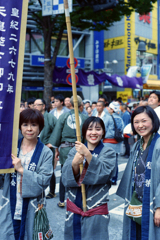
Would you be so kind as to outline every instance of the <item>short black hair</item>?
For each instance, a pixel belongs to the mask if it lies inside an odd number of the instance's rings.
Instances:
[[[29,122],[33,123],[37,123],[39,126],[39,128],[40,132],[41,132],[44,126],[44,118],[42,114],[39,110],[33,109],[29,109],[31,108],[23,110],[20,114],[19,128],[21,131],[21,125],[24,123],[29,123]]]
[[[59,94],[55,96],[55,99],[57,99],[61,102],[64,102],[64,96],[61,94]]]
[[[98,103],[94,101],[93,103],[92,101],[92,105],[95,104],[96,104]]]
[[[32,97],[27,100],[28,105],[31,104],[33,104],[36,99],[35,97]]]
[[[140,106],[136,108],[132,114],[131,119],[131,123],[133,134],[135,135],[138,133],[135,130],[133,122],[135,116],[139,114],[144,112],[151,118],[153,127],[151,131],[152,133],[156,133],[159,130],[160,122],[158,117],[154,110],[151,107],[147,106]]]
[[[105,106],[105,102],[103,101],[99,101],[99,99],[97,103],[101,103],[103,106],[104,108]]]
[[[105,126],[103,120],[101,118],[93,116],[92,116],[88,118],[87,118],[84,123],[82,127],[82,134],[85,139],[86,137],[86,133],[88,128],[91,122],[92,124],[96,123],[100,124],[101,128],[102,127],[104,134],[103,132],[102,139],[105,137]]]
[[[38,98],[34,101],[39,100],[41,100],[42,104],[45,105],[45,111],[47,108],[46,101],[44,99]]]
[[[158,102],[160,102],[160,91],[153,90],[155,91],[150,92],[149,97],[152,93],[153,94],[157,95],[158,98]]]
[[[108,100],[108,99],[106,95],[105,94],[101,94],[100,96],[99,94],[99,98],[103,98],[105,101],[106,103]]]
[[[122,103],[122,99],[123,98],[119,97],[115,100],[117,101],[121,103]]]

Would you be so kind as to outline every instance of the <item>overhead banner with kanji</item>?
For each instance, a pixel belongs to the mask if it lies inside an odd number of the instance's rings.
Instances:
[[[11,156],[12,150],[13,123],[14,121],[14,108],[15,104],[16,88],[18,72],[18,67],[19,55],[24,54],[24,52],[20,53],[20,42],[22,14],[23,0],[11,1],[1,0],[0,5],[0,173],[11,172],[13,168]],[[26,26],[23,27],[26,29]],[[19,108],[18,111],[19,114]]]

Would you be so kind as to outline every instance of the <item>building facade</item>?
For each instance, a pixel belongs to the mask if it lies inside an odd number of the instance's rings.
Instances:
[[[108,74],[117,74],[121,76],[126,74],[130,66],[140,65],[138,46],[140,40],[144,40],[146,43],[146,52],[144,62],[144,64],[152,64],[151,72],[148,80],[144,87],[144,95],[147,95],[150,90],[154,88],[160,88],[158,79],[160,79],[159,62],[160,62],[159,58],[158,49],[160,39],[158,30],[160,22],[158,23],[160,8],[159,3],[155,3],[154,8],[152,12],[142,16],[135,12],[130,16],[126,16],[121,19],[121,21],[117,22],[107,31],[93,32],[86,30],[84,31],[72,30],[73,39],[74,55],[78,60],[79,67],[87,71],[93,70],[101,72],[105,72]],[[24,99],[26,99],[32,96],[41,97],[43,96],[43,82],[44,78],[43,67],[44,59],[43,46],[44,42],[43,37],[37,30],[34,20],[28,15],[26,41],[24,65],[23,78],[23,84],[22,95]],[[89,99],[93,101],[97,101],[99,96],[100,91],[105,93],[108,97],[110,101],[120,96],[126,102],[128,97],[133,96],[136,98],[141,95],[139,90],[125,89],[114,86],[107,81],[103,84],[90,87],[78,86],[78,92],[83,94],[84,98]],[[64,67],[69,56],[68,47],[67,32],[64,32],[63,38],[61,44],[57,59],[56,66]],[[60,92],[65,93],[70,96],[72,95],[72,91],[71,87],[65,86],[57,86],[55,85],[53,89],[54,94]],[[55,38],[52,38],[52,50],[54,50],[55,42]],[[117,63],[115,64],[115,59]]]
[[[104,60],[111,62],[115,59],[119,62],[116,66],[113,66],[114,73],[121,75],[127,74],[129,67],[134,66],[140,66],[139,54],[141,54],[137,51],[138,45],[141,40],[145,41],[146,45],[146,50],[145,57],[142,64],[152,64],[151,71],[147,83],[143,87],[143,94],[147,95],[149,89],[157,88],[157,83],[160,88],[160,82],[157,81],[159,76],[158,69],[158,6],[157,8],[158,3],[154,3],[154,10],[146,15],[140,15],[134,12],[129,16],[125,16],[121,21],[114,24],[109,31],[104,32]],[[120,92],[118,88],[117,97],[121,96],[121,97],[126,99],[126,96],[132,96],[136,97],[140,96],[140,91],[136,90],[128,89],[122,89]],[[112,91],[112,89],[109,90]]]

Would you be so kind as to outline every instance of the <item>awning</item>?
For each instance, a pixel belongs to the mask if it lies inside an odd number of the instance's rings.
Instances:
[[[147,83],[143,84],[143,89],[159,89],[160,91],[160,80],[147,80]]]

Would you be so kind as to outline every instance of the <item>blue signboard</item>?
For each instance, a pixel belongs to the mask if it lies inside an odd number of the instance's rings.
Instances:
[[[95,31],[94,32],[94,69],[100,69],[104,68],[104,31],[99,31],[101,32]]]
[[[42,67],[44,66],[44,55],[31,55],[30,64],[31,66],[35,66]],[[56,62],[56,66],[58,67],[62,67],[66,66],[66,65],[68,58],[69,57],[63,57],[57,56]],[[77,58],[78,62],[78,64],[77,68],[81,68],[83,69],[85,65],[85,60],[81,58]]]
[[[44,87],[40,87],[30,86],[23,86],[22,89],[24,91],[44,91]],[[72,91],[72,87],[53,87],[53,89],[51,89],[55,92],[56,91],[60,92],[58,91],[65,91],[69,92],[67,91]],[[78,87],[77,86],[77,91],[82,91],[82,88]]]

